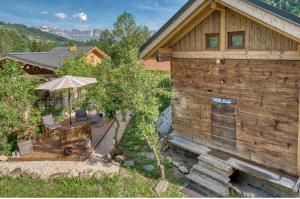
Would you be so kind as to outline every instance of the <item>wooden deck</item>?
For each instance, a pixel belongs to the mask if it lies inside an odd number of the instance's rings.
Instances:
[[[19,157],[14,157],[9,159],[10,162],[17,161],[46,161],[44,160],[53,161],[58,161],[56,160],[65,161],[85,161],[89,157],[92,152],[94,147],[100,143],[101,143],[103,137],[111,126],[114,121],[110,119],[105,117],[99,122],[91,125],[86,121],[76,123],[76,125],[74,120],[72,127],[70,126],[67,119],[61,124],[65,130],[53,134],[49,137],[45,137],[43,136],[39,142],[35,142],[33,148],[33,153]],[[72,147],[72,154],[67,156],[64,155],[64,149],[67,147]],[[92,142],[92,148],[86,148],[86,141],[91,138]]]

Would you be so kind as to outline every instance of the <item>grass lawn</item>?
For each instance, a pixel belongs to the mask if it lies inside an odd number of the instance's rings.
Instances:
[[[154,161],[145,159],[139,155],[139,152],[146,149],[146,143],[138,137],[132,123],[125,133],[122,141],[121,146],[126,156],[132,158],[135,162],[135,166],[131,168],[126,168],[122,167],[119,174],[112,176],[104,176],[103,178],[99,179],[62,178],[52,179],[46,181],[38,179],[31,179],[27,176],[24,176],[14,179],[10,177],[4,177],[0,178],[0,197],[185,197],[179,191],[184,182],[182,178],[175,178],[172,174],[173,167],[165,159],[163,162],[166,167],[166,172],[169,182],[169,186],[167,192],[157,195],[154,190],[154,188],[159,179],[159,171],[156,167],[151,173],[143,171],[143,165],[147,163],[151,163],[155,165]]]

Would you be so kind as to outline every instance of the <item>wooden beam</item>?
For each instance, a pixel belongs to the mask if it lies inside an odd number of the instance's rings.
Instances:
[[[156,57],[158,62],[169,61],[171,60],[172,56],[172,48],[161,48],[157,50],[159,51],[158,52]]]
[[[173,52],[172,55],[173,58],[200,58],[205,59],[203,58],[212,59],[248,59],[267,60],[300,60],[300,51],[283,51],[285,52],[279,51],[223,51],[225,52],[217,51],[182,51],[178,52]]]
[[[214,1],[212,1],[211,4],[211,9],[216,9],[217,7],[217,3]]]
[[[225,10],[221,10],[220,13],[220,51],[225,51],[226,49],[226,42],[227,44],[226,35],[226,14]]]
[[[212,9],[208,7],[208,8],[204,10],[200,13],[191,21],[184,26],[177,34],[173,36],[173,38],[168,41],[168,45],[171,46],[175,44],[178,41],[192,30],[202,21],[215,11],[217,9]]]
[[[299,94],[298,95],[299,99],[298,100],[298,108],[299,106],[298,111],[298,143],[297,158],[297,173],[299,177],[300,175],[300,89],[298,89]]]
[[[159,48],[158,51],[159,54],[167,54],[171,55],[172,53],[172,48]]]
[[[221,4],[257,22],[267,27],[288,37],[298,42],[300,42],[300,26],[294,23],[282,18],[278,17],[278,16],[250,4],[244,1],[238,0],[215,0],[216,2]]]
[[[167,41],[177,33],[182,27],[183,26],[193,19],[194,15],[195,16],[204,10],[207,9],[207,6],[210,5],[210,2],[205,0],[197,0],[183,13],[170,25],[152,42],[140,53],[140,58],[146,59],[147,58],[154,56],[158,48],[162,47],[167,46]]]
[[[298,44],[297,47],[297,51],[300,51],[300,44]]]

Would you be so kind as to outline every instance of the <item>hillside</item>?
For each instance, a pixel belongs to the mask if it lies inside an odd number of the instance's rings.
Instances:
[[[15,52],[38,51],[47,51],[56,46],[60,45],[67,45],[71,41],[66,38],[49,33],[33,28],[28,27],[24,25],[18,24],[11,24],[0,22],[0,54],[11,52]]]

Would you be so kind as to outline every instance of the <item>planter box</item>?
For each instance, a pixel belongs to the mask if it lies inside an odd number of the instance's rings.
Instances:
[[[19,148],[20,154],[21,156],[32,153],[33,151],[33,146],[31,138],[30,140],[23,141],[17,142]]]

